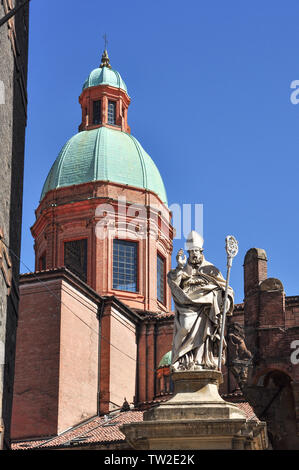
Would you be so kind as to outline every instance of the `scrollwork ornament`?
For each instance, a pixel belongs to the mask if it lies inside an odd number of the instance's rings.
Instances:
[[[227,255],[229,258],[233,258],[237,255],[238,251],[238,242],[235,238],[234,236],[230,235],[226,237],[226,251]]]

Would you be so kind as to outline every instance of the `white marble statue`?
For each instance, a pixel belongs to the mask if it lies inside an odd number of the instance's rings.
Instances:
[[[221,326],[225,286],[225,280],[219,270],[205,259],[203,253],[203,238],[193,230],[189,235],[186,243],[186,247],[189,255],[188,260],[182,249],[177,253],[177,268],[168,272],[168,281],[175,304],[175,316],[172,358],[172,370],[217,369],[219,351]],[[227,305],[227,314],[232,314],[234,291],[229,287]],[[222,357],[222,364],[225,359],[225,342]]]

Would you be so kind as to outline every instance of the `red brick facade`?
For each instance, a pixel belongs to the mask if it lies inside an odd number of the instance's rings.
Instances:
[[[294,340],[299,340],[299,297],[286,297],[283,286],[280,280],[273,278],[267,278],[266,253],[262,250],[252,249],[247,253],[244,263],[245,288],[244,319],[246,342],[249,349],[253,354],[253,365],[248,378],[248,385],[245,390],[245,394],[256,402],[256,409],[268,423],[268,431],[274,447],[284,449],[299,449],[299,363],[294,363],[291,359],[292,350],[291,345]]]
[[[171,305],[170,291],[166,286],[165,305],[157,301],[157,254],[162,255],[165,260],[165,271],[169,270],[171,266],[171,260],[173,229],[171,223],[171,215],[168,209],[155,194],[145,190],[108,182],[93,182],[76,186],[76,192],[74,196],[74,187],[62,188],[48,192],[36,211],[37,219],[32,229],[35,240],[36,264],[36,270],[40,270],[40,259],[45,256],[47,270],[64,265],[64,243],[73,240],[86,239],[88,248],[87,255],[87,283],[101,295],[115,295],[131,307],[155,312],[168,311]],[[138,245],[138,292],[134,293],[123,291],[116,291],[112,286],[112,249],[115,230],[118,230],[118,237],[136,241]],[[136,231],[132,221],[136,215],[130,215],[130,207],[133,203],[146,208],[146,217],[140,216],[140,232]],[[98,236],[97,227],[102,227],[106,225],[107,237]],[[118,198],[125,195],[127,203],[123,204]]]

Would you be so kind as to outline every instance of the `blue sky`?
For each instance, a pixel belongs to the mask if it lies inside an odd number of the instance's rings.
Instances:
[[[128,117],[132,132],[157,164],[165,183],[169,203],[204,204],[204,222],[205,256],[226,273],[224,242],[226,235],[233,234],[239,241],[239,253],[233,264],[231,282],[238,303],[243,300],[243,262],[246,251],[252,247],[264,248],[268,256],[268,276],[281,278],[288,296],[299,294],[298,276],[299,250],[298,233],[299,107],[290,102],[290,83],[299,78],[299,4],[295,1],[284,2],[272,0],[241,2],[236,0],[198,1],[124,1],[103,2],[92,0],[31,0],[28,93],[29,99],[25,167],[22,248],[22,260],[32,270],[34,266],[33,240],[29,228],[33,224],[42,186],[49,170],[64,143],[77,132],[81,117],[78,99],[84,81],[91,70],[99,66],[103,47],[103,33],[108,35],[108,50],[112,67],[120,72],[127,85],[131,100]],[[182,241],[175,241],[174,252],[184,245]],[[28,271],[23,264],[22,272]]]

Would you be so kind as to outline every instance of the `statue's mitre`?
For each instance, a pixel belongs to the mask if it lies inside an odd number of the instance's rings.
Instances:
[[[203,242],[204,242],[203,238],[200,234],[195,231],[191,231],[188,236],[185,244],[186,250],[189,251],[195,249],[202,249],[203,247]]]

